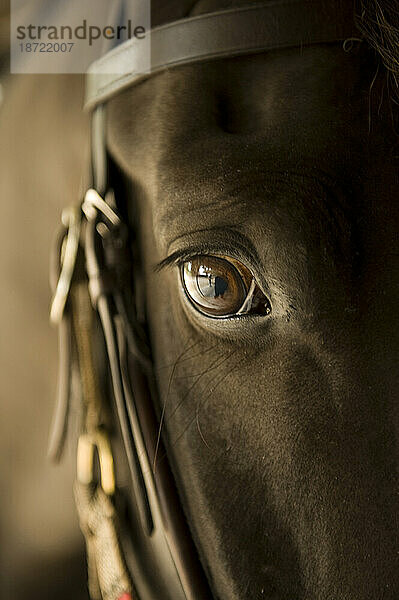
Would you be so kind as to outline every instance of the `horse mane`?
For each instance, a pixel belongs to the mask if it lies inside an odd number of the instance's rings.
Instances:
[[[388,73],[392,95],[395,100],[399,102],[399,9],[398,0],[357,0],[356,19],[357,25],[368,42],[376,51]]]

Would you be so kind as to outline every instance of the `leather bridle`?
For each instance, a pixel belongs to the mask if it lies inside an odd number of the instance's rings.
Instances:
[[[158,425],[155,413],[156,387],[145,323],[136,310],[137,287],[132,266],[136,260],[133,233],[122,220],[123,204],[114,194],[114,182],[109,177],[109,159],[107,155],[105,114],[107,101],[123,90],[166,70],[194,63],[279,49],[340,42],[358,35],[355,31],[352,7],[344,0],[290,0],[268,2],[189,18],[155,28],[151,33],[151,72],[143,74],[134,71],[144,47],[131,39],[112,50],[90,68],[88,72],[86,106],[92,113],[91,184],[80,206],[67,209],[63,215],[64,227],[57,245],[57,260],[52,261],[54,294],[50,319],[59,326],[60,365],[58,395],[50,446],[51,457],[58,458],[61,454],[72,395],[80,397],[81,419],[78,447],[76,498],[82,528],[87,544],[90,594],[93,599],[116,600],[134,598],[141,600],[205,600],[212,595],[181,507],[168,460],[161,460],[153,470]],[[118,482],[118,461],[113,458],[120,449],[120,438],[130,478],[129,484]],[[121,508],[128,488],[130,513],[127,523]],[[166,456],[163,448],[157,448],[159,456]]]

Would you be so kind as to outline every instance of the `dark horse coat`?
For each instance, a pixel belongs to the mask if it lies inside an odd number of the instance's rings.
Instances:
[[[391,119],[394,108],[384,90],[385,77],[378,73],[375,58],[365,44],[355,44],[349,53],[339,44],[281,51],[182,68],[158,76],[120,95],[109,104],[108,148],[133,185],[130,203],[138,211],[148,314],[162,404],[166,409],[165,435],[184,508],[215,597],[226,599],[274,598],[280,600],[398,598],[399,585],[397,465],[398,315],[398,144]],[[230,257],[248,267],[273,308],[269,316],[247,315],[232,319],[211,319],[195,309],[181,288],[178,265],[197,255]],[[198,2],[195,12],[215,9],[219,3]]]

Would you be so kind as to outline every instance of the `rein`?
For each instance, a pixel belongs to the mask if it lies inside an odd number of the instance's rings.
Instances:
[[[129,40],[94,63],[88,72],[86,106],[92,113],[91,184],[80,206],[69,208],[63,214],[64,227],[57,243],[52,276],[54,293],[50,316],[51,322],[58,325],[60,360],[58,392],[49,452],[52,459],[59,459],[64,444],[72,397],[78,395],[81,411],[81,422],[77,450],[77,476],[75,494],[82,532],[85,536],[88,556],[89,590],[92,600],[207,600],[212,595],[181,507],[168,459],[157,462],[157,469],[153,468],[158,428],[155,412],[156,388],[151,353],[146,333],[146,323],[141,320],[137,308],[138,291],[132,266],[136,257],[132,235],[121,216],[122,201],[114,196],[112,181],[108,181],[109,163],[106,148],[105,102],[123,90],[168,69],[210,60],[323,43],[337,43],[355,35],[352,10],[347,1],[289,0],[260,4],[188,18],[153,29],[151,33],[151,73],[137,73],[143,49],[135,40]],[[120,484],[118,470],[121,448],[131,481]],[[129,517],[125,516],[126,498],[130,501]],[[167,456],[161,446],[160,455]]]

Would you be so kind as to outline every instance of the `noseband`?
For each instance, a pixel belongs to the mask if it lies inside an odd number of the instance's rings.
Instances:
[[[123,202],[114,195],[119,183],[111,178],[105,140],[105,103],[124,89],[166,70],[200,62],[279,49],[340,42],[356,35],[350,1],[292,0],[260,4],[188,18],[153,29],[151,33],[151,73],[142,74],[134,70],[142,58],[143,46],[131,39],[114,49],[90,67],[87,79],[86,108],[92,112],[91,155],[91,184],[80,206],[70,208],[63,212],[63,228],[58,243],[52,270],[54,292],[50,320],[59,326],[60,367],[58,392],[49,452],[56,460],[62,452],[71,403],[78,397],[81,419],[77,448],[77,477],[75,493],[81,526],[87,545],[90,596],[94,600],[207,600],[212,595],[181,507],[166,453],[158,436],[159,426],[156,415],[156,385],[146,323],[139,309],[138,263],[134,233],[123,221]],[[128,475],[119,472],[120,463],[125,464]],[[154,470],[155,455],[160,457]]]

